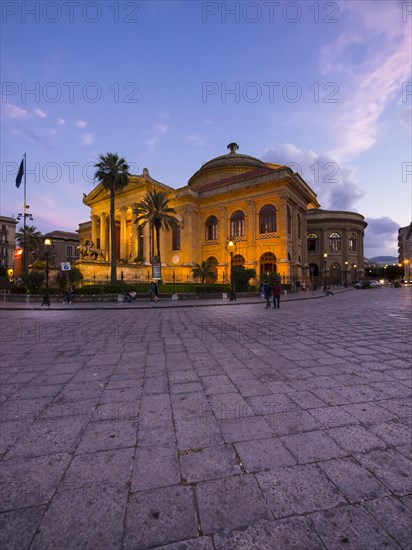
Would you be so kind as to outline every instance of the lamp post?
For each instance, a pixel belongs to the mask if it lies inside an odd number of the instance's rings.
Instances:
[[[230,256],[230,301],[236,301],[235,291],[233,277],[233,255],[236,251],[237,247],[235,242],[231,239],[229,239],[226,248],[227,252],[229,252]]]
[[[345,287],[347,287],[347,281],[348,265],[348,261],[346,261],[344,262],[345,268]]]
[[[327,259],[328,255],[325,251],[323,255],[324,261],[324,291],[326,291],[327,284],[326,279],[327,281]]]
[[[46,238],[44,241],[45,250],[44,254],[46,259],[46,271],[45,269],[46,279],[45,292],[42,303],[42,306],[50,306],[49,287],[49,262],[50,248],[52,244],[50,239]]]

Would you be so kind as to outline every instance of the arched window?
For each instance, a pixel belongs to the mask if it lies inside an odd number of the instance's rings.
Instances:
[[[302,226],[301,217],[299,213],[297,214],[298,232],[298,238],[301,239],[302,237]]]
[[[318,235],[314,233],[310,233],[307,237],[307,251],[310,252],[317,252],[319,249],[319,239]]]
[[[205,225],[205,239],[206,241],[213,240],[217,240],[218,238],[218,221],[216,217],[217,216],[211,216],[207,218]]]
[[[355,233],[352,233],[349,238],[349,243],[348,241],[349,247],[349,252],[356,252],[357,250],[357,238]]]
[[[289,206],[287,206],[287,231],[288,235],[291,235],[292,231],[292,217],[291,210]]]
[[[244,256],[237,254],[233,256],[233,265],[236,266],[244,266],[245,262]]]
[[[329,239],[329,243],[330,251],[333,252],[340,252],[341,250],[341,237],[339,233],[335,232],[334,232],[330,234]]]
[[[259,211],[259,228],[260,234],[271,232],[276,232],[276,208],[272,205],[266,205]]]
[[[240,237],[245,235],[245,217],[242,211],[238,210],[232,214],[230,222],[230,237],[233,238]]]

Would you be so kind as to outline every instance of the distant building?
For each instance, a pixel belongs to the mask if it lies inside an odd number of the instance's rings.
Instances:
[[[0,216],[0,265],[8,269],[13,269],[14,260],[15,242],[16,226],[18,222],[15,218],[9,217]]]
[[[79,238],[78,233],[56,230],[46,234],[46,236],[51,239],[52,245],[49,261],[51,268],[55,267],[59,269],[62,262],[67,262],[74,263],[79,257],[79,253],[78,249],[79,243]]]
[[[319,209],[312,209],[307,211],[307,225],[308,231],[307,242],[308,263],[312,274],[320,282],[326,278],[326,284],[337,284],[343,282],[354,282],[364,277],[364,249],[363,245],[364,231],[367,226],[363,216],[356,213],[344,211],[331,211]]]
[[[404,266],[404,275],[407,280],[411,279],[411,273],[412,251],[412,221],[411,224],[408,226],[400,228],[398,232],[398,258],[400,264],[401,262]]]

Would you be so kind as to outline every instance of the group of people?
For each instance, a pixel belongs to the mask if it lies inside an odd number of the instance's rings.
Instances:
[[[270,299],[273,295],[273,308],[280,308],[280,298],[282,291],[282,287],[278,281],[275,282],[273,287],[271,287],[268,281],[264,279],[260,286],[260,293],[262,297],[266,299],[266,309],[271,307]]]
[[[137,292],[133,290],[125,292],[124,301],[131,302],[137,299]]]

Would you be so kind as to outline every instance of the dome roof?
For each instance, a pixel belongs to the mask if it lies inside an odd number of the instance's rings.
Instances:
[[[267,168],[266,164],[257,158],[251,156],[236,153],[237,144],[233,143],[228,146],[231,150],[231,153],[214,158],[203,165],[190,179],[188,183],[191,188],[196,189],[202,186],[202,184],[206,184],[248,172]]]

